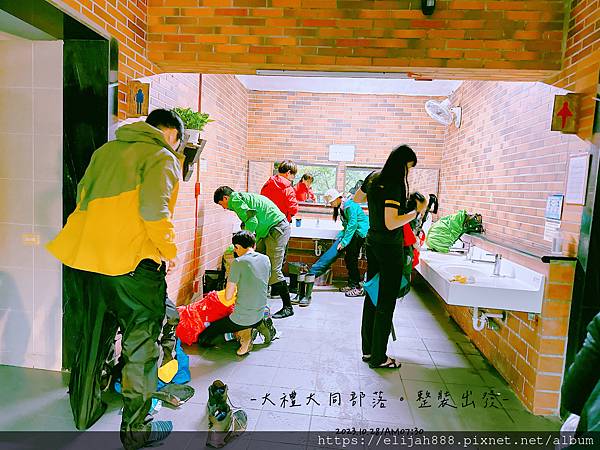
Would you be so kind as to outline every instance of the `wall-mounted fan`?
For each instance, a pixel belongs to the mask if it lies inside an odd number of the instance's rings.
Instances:
[[[457,128],[459,128],[461,124],[462,112],[461,107],[453,107],[451,104],[450,99],[446,99],[441,102],[434,100],[430,100],[425,103],[425,107],[427,114],[439,123],[447,126],[454,123]]]

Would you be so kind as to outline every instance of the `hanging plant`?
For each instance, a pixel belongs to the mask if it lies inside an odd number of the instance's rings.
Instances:
[[[182,108],[179,107],[172,109],[183,121],[185,129],[185,135],[187,142],[195,144],[198,143],[200,134],[206,124],[213,121],[213,120],[209,118],[209,113],[194,112],[191,108]]]

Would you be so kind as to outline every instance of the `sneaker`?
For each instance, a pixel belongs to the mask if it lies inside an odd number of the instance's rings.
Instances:
[[[294,312],[292,306],[284,306],[283,308],[272,316],[274,319],[278,319],[290,317],[290,316],[294,315]]]
[[[301,307],[306,307],[310,305],[312,298],[310,297],[305,297],[300,300],[299,305]]]
[[[364,289],[360,288],[353,288],[353,289],[346,292],[345,295],[347,297],[361,297],[365,296],[365,294]]]

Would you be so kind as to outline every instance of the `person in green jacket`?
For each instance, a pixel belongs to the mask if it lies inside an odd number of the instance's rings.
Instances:
[[[365,295],[360,285],[359,255],[369,228],[369,219],[363,210],[361,206],[334,189],[330,189],[324,195],[325,202],[334,208],[333,217],[335,222],[339,216],[344,229],[339,234],[335,242],[320,258],[311,268],[307,274],[299,276],[299,293],[292,302],[302,307],[306,307],[311,303],[313,286],[315,278],[325,273],[330,266],[334,263],[341,253],[344,253],[344,259],[348,274],[348,286],[341,289],[347,297],[359,297]]]
[[[64,272],[69,301],[68,314],[73,314],[70,333],[78,340],[78,348],[72,364],[69,385],[70,401],[76,428],[87,429],[100,418],[107,408],[101,397],[101,371],[118,327],[122,332],[122,381],[123,409],[121,427],[121,439],[125,449],[138,449],[165,438],[172,429],[171,421],[148,421],[147,417],[158,382],[159,347],[157,342],[165,315],[167,292],[166,273],[174,268],[177,254],[174,227],[172,219],[181,175],[181,156],[177,151],[184,131],[181,119],[173,111],[158,109],[150,113],[145,122],[137,122],[120,127],[116,132],[116,140],[106,143],[95,151],[77,189],[77,206],[56,238],[47,245],[47,249],[66,266]]]
[[[290,238],[291,232],[290,225],[285,216],[275,204],[265,196],[253,193],[237,192],[227,186],[221,186],[214,192],[214,202],[227,210],[234,211],[244,225],[244,229],[255,233],[257,244],[256,248],[258,252],[262,253],[269,257],[271,264],[271,273],[269,281],[269,285],[277,290],[281,297],[283,304],[283,308],[272,316],[277,319],[289,317],[294,314],[288,286],[282,271],[286,247]]]

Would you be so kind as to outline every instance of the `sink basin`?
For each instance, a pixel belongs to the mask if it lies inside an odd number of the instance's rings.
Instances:
[[[441,266],[440,271],[446,273],[449,279],[450,279],[456,276],[462,276],[473,277],[477,281],[483,277],[490,277],[491,273],[475,268],[465,266],[453,265],[446,266]]]
[[[544,275],[505,259],[501,263],[501,276],[493,276],[494,264],[467,261],[465,256],[437,253],[429,251],[423,251],[417,270],[439,294],[445,302],[452,305],[507,310],[537,313],[541,313],[544,290]],[[449,281],[456,275],[461,275],[474,278],[474,283],[464,284]],[[482,259],[486,255],[479,249],[475,249],[479,252],[474,254],[475,259]]]
[[[342,229],[341,221],[334,222],[332,219],[302,219],[300,228],[296,226],[296,220],[294,219],[291,224],[291,237],[299,238],[328,239],[335,240]]]

